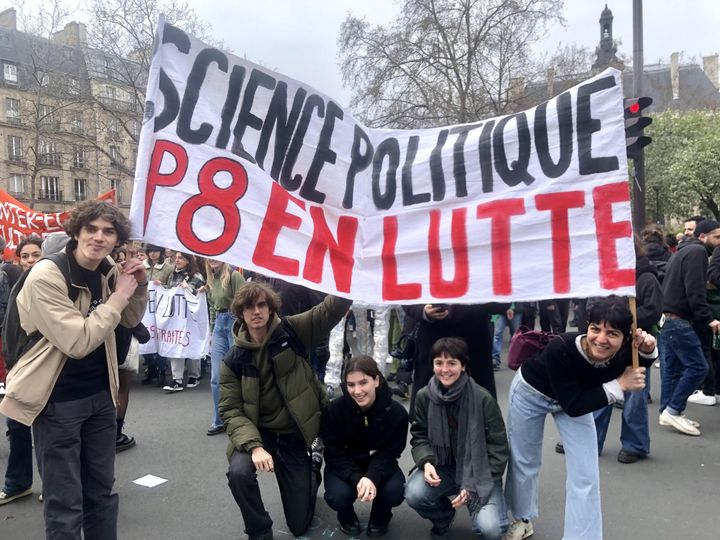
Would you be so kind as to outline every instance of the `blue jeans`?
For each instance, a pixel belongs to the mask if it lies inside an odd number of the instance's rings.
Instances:
[[[32,453],[33,455],[31,428],[12,419],[7,418],[7,435],[10,448],[3,490],[8,495],[14,495],[32,487],[33,481],[33,464]]]
[[[431,521],[433,525],[440,528],[449,526],[454,516],[455,512],[451,505],[451,497],[457,495],[460,489],[455,480],[455,468],[448,466],[437,466],[436,470],[441,480],[440,486],[433,487],[426,483],[422,470],[418,469],[409,477],[405,490],[405,497],[408,504],[413,509],[422,517]],[[499,540],[507,527],[507,514],[502,489],[502,479],[497,479],[488,501],[478,512],[471,516],[473,531],[485,540]]]
[[[650,444],[648,412],[649,378],[648,376],[646,386],[642,391],[624,392],[625,400],[622,412],[621,439],[622,448],[635,454],[648,455],[650,450]],[[613,409],[612,404],[596,411],[594,415],[598,441],[598,454],[602,452]]]
[[[686,407],[687,399],[702,383],[708,370],[708,365],[702,347],[700,339],[689,321],[681,319],[667,319],[660,332],[659,347],[661,366],[661,391],[660,408],[661,412],[667,408],[669,413],[674,414],[682,413]]]
[[[492,355],[493,362],[497,367],[500,363],[501,352],[505,328],[509,325],[511,334],[512,337],[522,323],[522,313],[518,313],[516,312],[511,320],[508,320],[505,314],[498,315],[494,323],[494,335]]]
[[[564,412],[559,402],[542,394],[524,381],[519,370],[510,387],[507,426],[510,449],[510,457],[506,485],[506,501],[515,519],[532,519],[538,515],[538,477],[541,464],[544,427],[546,415],[552,415],[564,444],[566,468],[566,489],[564,535],[564,540],[602,540],[602,522],[596,430],[592,413],[572,418]]]
[[[352,485],[336,476],[331,469],[326,467],[324,472],[325,500],[330,507],[337,512],[338,520],[347,524],[357,518],[353,505],[358,498],[356,485]],[[378,526],[386,525],[392,517],[392,508],[400,505],[403,501],[405,478],[398,466],[392,476],[383,483],[377,487],[377,495],[372,504],[369,521]]]
[[[236,318],[234,314],[228,311],[219,313],[216,316],[212,337],[211,356],[211,390],[213,402],[213,412],[212,427],[221,427],[223,423],[218,411],[218,405],[220,394],[220,386],[219,381],[221,364],[225,356],[233,344],[234,340],[232,332],[232,328]]]

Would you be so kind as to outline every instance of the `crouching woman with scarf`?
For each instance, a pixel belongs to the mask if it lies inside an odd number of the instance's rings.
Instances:
[[[502,479],[508,459],[509,452],[505,426],[497,403],[490,393],[472,380],[465,371],[469,360],[467,345],[461,338],[441,338],[432,346],[431,355],[434,375],[426,387],[420,390],[417,396],[414,421],[411,427],[412,454],[417,468],[406,484],[405,497],[408,504],[422,517],[432,521],[431,535],[433,539],[447,538],[457,508],[467,506],[471,516],[473,531],[486,540],[499,540],[507,526],[507,517],[503,498]]]

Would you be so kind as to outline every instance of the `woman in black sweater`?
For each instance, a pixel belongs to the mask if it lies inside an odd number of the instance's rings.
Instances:
[[[352,537],[361,534],[361,527],[353,506],[355,500],[372,503],[367,533],[371,538],[386,534],[392,514],[391,509],[402,504],[405,478],[398,466],[398,460],[406,445],[408,426],[408,416],[403,406],[394,401],[388,385],[373,359],[367,356],[358,356],[348,361],[342,385],[343,395],[332,401],[323,417],[323,438],[325,446],[325,501],[336,511],[341,530]]]
[[[618,297],[598,299],[589,310],[587,334],[567,333],[555,337],[538,356],[525,362],[515,376],[510,389],[507,427],[510,446],[510,459],[506,484],[506,501],[516,521],[510,527],[505,538],[514,540],[525,538],[534,532],[529,520],[537,516],[538,477],[541,463],[543,433],[546,414],[552,414],[564,445],[567,472],[564,539],[602,540],[602,519],[600,503],[597,439],[592,412],[623,398],[623,391],[641,390],[645,384],[645,370],[658,355],[654,337],[641,329],[631,336],[632,316],[625,300]],[[631,347],[638,348],[642,367],[632,369]]]

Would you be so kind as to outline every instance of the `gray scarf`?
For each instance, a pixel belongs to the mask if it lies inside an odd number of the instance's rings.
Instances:
[[[470,493],[468,507],[472,515],[481,509],[487,502],[494,485],[489,466],[485,434],[484,414],[480,402],[477,385],[464,371],[455,383],[446,390],[434,375],[428,383],[429,406],[428,411],[428,438],[439,465],[451,465],[453,455],[447,411],[447,406],[458,401],[457,450],[455,458],[456,484]]]

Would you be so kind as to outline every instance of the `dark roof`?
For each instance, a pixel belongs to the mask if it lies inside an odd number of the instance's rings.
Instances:
[[[649,110],[653,112],[661,112],[669,109],[681,111],[704,109],[720,109],[720,93],[707,76],[700,66],[692,64],[679,67],[679,95],[677,100],[673,98],[670,66],[665,65],[655,66],[647,66],[643,75],[643,95],[653,98],[653,104]],[[590,78],[595,73],[590,72],[560,78],[556,78],[553,82],[552,94],[548,96],[548,86],[547,81],[532,82],[526,86],[516,109],[522,110],[539,104]],[[622,75],[623,85],[623,93],[627,98],[633,95],[633,75],[631,70],[625,70]]]

